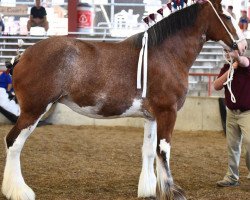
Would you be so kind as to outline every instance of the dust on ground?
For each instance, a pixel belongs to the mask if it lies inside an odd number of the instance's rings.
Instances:
[[[57,125],[38,127],[27,141],[23,150],[21,158],[22,169],[24,178],[27,184],[35,191],[37,200],[137,200],[137,187],[141,166],[141,149],[143,138],[143,129],[120,127],[102,127],[80,126],[58,126]],[[220,188],[216,187],[216,181],[221,180],[226,172],[227,162],[226,141],[222,132],[183,132],[175,131],[173,135],[171,153],[171,164],[172,174],[176,184],[180,185],[185,191],[189,200],[245,200],[250,199],[250,180],[245,179],[248,173],[244,158],[241,159],[240,173],[241,179],[241,186],[233,188]],[[2,180],[3,172],[5,161],[5,149],[4,142],[0,142],[0,179]],[[0,138],[4,138],[12,126],[8,125],[0,125]],[[0,195],[0,200],[5,200],[4,196]]]

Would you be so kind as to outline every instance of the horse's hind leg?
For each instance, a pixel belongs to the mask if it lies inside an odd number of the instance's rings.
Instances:
[[[20,116],[17,122],[6,137],[7,153],[6,163],[5,167],[3,180],[2,187],[2,192],[8,199],[15,200],[35,200],[35,195],[31,188],[27,186],[23,178],[21,171],[20,158],[20,154],[26,140],[35,128],[37,124],[45,112],[50,108],[52,104],[47,105],[47,109],[40,112],[36,112],[36,114],[28,112],[22,111]]]
[[[170,163],[170,144],[172,132],[173,131],[176,118],[176,112],[175,108],[172,108],[172,110],[164,111],[157,113],[156,120],[157,118],[157,155],[156,159],[157,179],[157,189],[156,191],[157,195],[157,199],[164,200],[186,200],[186,198],[184,192],[181,188],[174,184],[172,174],[171,176]]]
[[[156,193],[156,177],[154,171],[154,161],[156,154],[157,132],[156,134],[157,128],[156,123],[157,122],[148,120],[145,122],[144,131],[144,140],[142,150],[142,160],[143,158],[142,166],[142,170],[140,176],[138,188],[138,197],[155,197]]]

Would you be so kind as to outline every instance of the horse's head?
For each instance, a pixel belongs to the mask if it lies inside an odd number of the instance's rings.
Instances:
[[[224,48],[228,50],[238,50],[240,55],[242,55],[246,52],[247,46],[247,42],[235,19],[229,14],[226,10],[222,9],[221,0],[205,0],[201,3],[203,3],[207,10],[211,11],[208,14],[209,25],[207,34],[207,38],[215,41],[219,41]]]

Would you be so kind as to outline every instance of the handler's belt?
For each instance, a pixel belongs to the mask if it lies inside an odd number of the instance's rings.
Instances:
[[[230,110],[238,114],[242,113],[243,112],[250,111],[250,109],[237,109],[233,110]]]

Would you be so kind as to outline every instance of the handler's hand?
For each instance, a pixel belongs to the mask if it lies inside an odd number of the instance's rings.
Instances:
[[[226,52],[226,57],[228,57],[226,58],[231,57],[235,63],[236,64],[233,66],[235,70],[238,66],[243,67],[249,67],[250,63],[249,62],[249,58],[245,56],[240,56],[237,50],[234,51]]]
[[[234,59],[232,60],[239,61],[240,56],[237,50],[235,50],[233,51],[227,52],[227,56],[228,56],[232,58]]]

